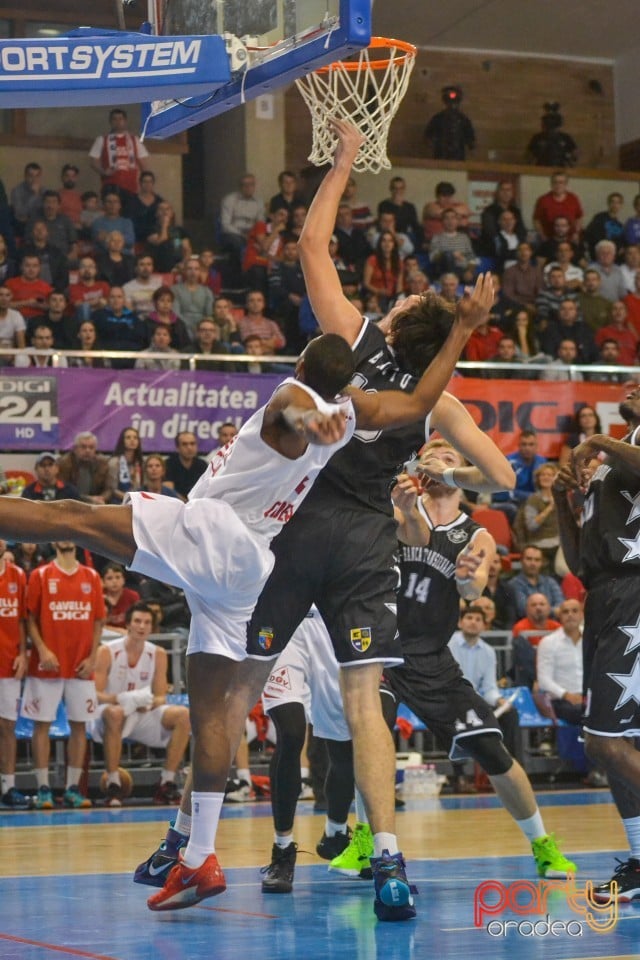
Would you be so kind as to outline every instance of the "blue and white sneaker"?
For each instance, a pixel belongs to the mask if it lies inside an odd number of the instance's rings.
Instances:
[[[178,852],[188,844],[188,838],[173,829],[173,820],[168,830],[166,837],[161,843],[158,849],[144,862],[137,867],[134,874],[134,882],[155,887],[162,888],[170,871],[178,861]]]
[[[390,855],[388,850],[384,850],[380,858],[371,858],[375,891],[374,911],[379,921],[399,921],[413,919],[417,916],[412,893],[412,889],[406,877],[406,865],[401,853]]]
[[[26,810],[31,808],[31,800],[23,794],[15,787],[12,787],[2,796],[1,801],[2,805],[10,809],[19,810]]]

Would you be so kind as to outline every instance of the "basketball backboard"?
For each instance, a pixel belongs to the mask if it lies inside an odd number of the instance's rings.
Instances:
[[[157,100],[151,103],[144,124],[144,133],[146,137],[162,138],[175,134],[261,95],[287,85],[308,72],[353,53],[369,43],[371,32],[371,0],[178,0],[149,0],[150,16],[153,31],[162,36],[218,35],[224,37],[231,68],[231,80],[219,88],[197,97]]]

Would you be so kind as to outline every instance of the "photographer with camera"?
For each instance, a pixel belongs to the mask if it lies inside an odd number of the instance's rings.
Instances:
[[[527,160],[536,165],[558,167],[569,167],[575,165],[577,156],[577,145],[571,136],[561,130],[563,119],[559,111],[559,102],[550,102],[544,104],[544,113],[541,119],[541,131],[534,135],[530,141],[527,150]]]

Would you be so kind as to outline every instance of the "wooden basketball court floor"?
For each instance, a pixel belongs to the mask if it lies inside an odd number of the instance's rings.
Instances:
[[[474,926],[474,901],[479,883],[497,880],[506,896],[517,881],[531,881],[533,887],[519,888],[518,903],[529,902],[538,880],[525,840],[494,796],[413,798],[398,815],[398,834],[419,892],[417,921],[379,924],[372,913],[372,883],[333,878],[314,851],[325,821],[308,803],[299,803],[296,836],[300,848],[293,895],[262,895],[259,868],[268,861],[272,839],[270,808],[265,802],[225,808],[218,836],[218,854],[227,876],[228,892],[188,910],[151,914],[144,901],[152,889],[131,883],[132,869],[156,847],[165,830],[168,811],[163,808],[124,807],[119,810],[0,812],[0,956],[3,960],[51,960],[69,958],[97,960],[237,960],[252,958],[279,960],[417,960],[428,957],[527,960],[534,958],[628,958],[640,956],[640,904],[621,905],[616,926],[607,933],[595,932],[559,890],[550,896],[542,916],[517,915],[506,905],[503,913]],[[616,856],[626,857],[624,834],[607,790],[539,793],[539,801],[548,830],[554,831],[579,868],[578,889],[588,880],[599,882],[611,876]],[[548,915],[555,926],[543,923],[532,935],[532,924]]]

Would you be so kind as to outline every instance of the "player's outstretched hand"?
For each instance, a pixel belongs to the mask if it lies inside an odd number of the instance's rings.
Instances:
[[[572,461],[573,471],[577,480],[581,487],[585,487],[589,480],[593,471],[598,464],[593,461],[599,461],[599,456],[602,450],[602,441],[606,441],[606,437],[596,434],[586,439],[573,449],[572,454]]]
[[[393,489],[391,494],[394,505],[403,513],[410,513],[415,507],[417,501],[418,489],[414,478],[406,473],[402,473],[398,475],[396,484]]]
[[[490,273],[479,274],[473,289],[465,287],[465,293],[456,306],[456,320],[462,324],[465,328],[472,331],[482,324],[488,321],[495,295],[493,279]]]
[[[354,125],[344,120],[336,118],[329,118],[327,122],[329,127],[333,134],[337,137],[338,143],[334,156],[334,164],[337,165],[339,161],[345,160],[350,166],[353,162],[365,138]]]
[[[309,410],[302,418],[302,431],[308,443],[320,445],[331,445],[341,440],[345,433],[346,427],[346,420],[343,414],[338,412],[330,415],[324,414],[317,410]]]
[[[578,481],[571,466],[565,465],[560,467],[554,479],[552,487],[553,492],[559,494],[565,493],[578,487]]]
[[[457,580],[473,580],[481,564],[485,558],[485,551],[482,549],[476,553],[471,551],[471,547],[467,547],[465,550],[461,551],[457,558],[456,563],[455,576]]]

